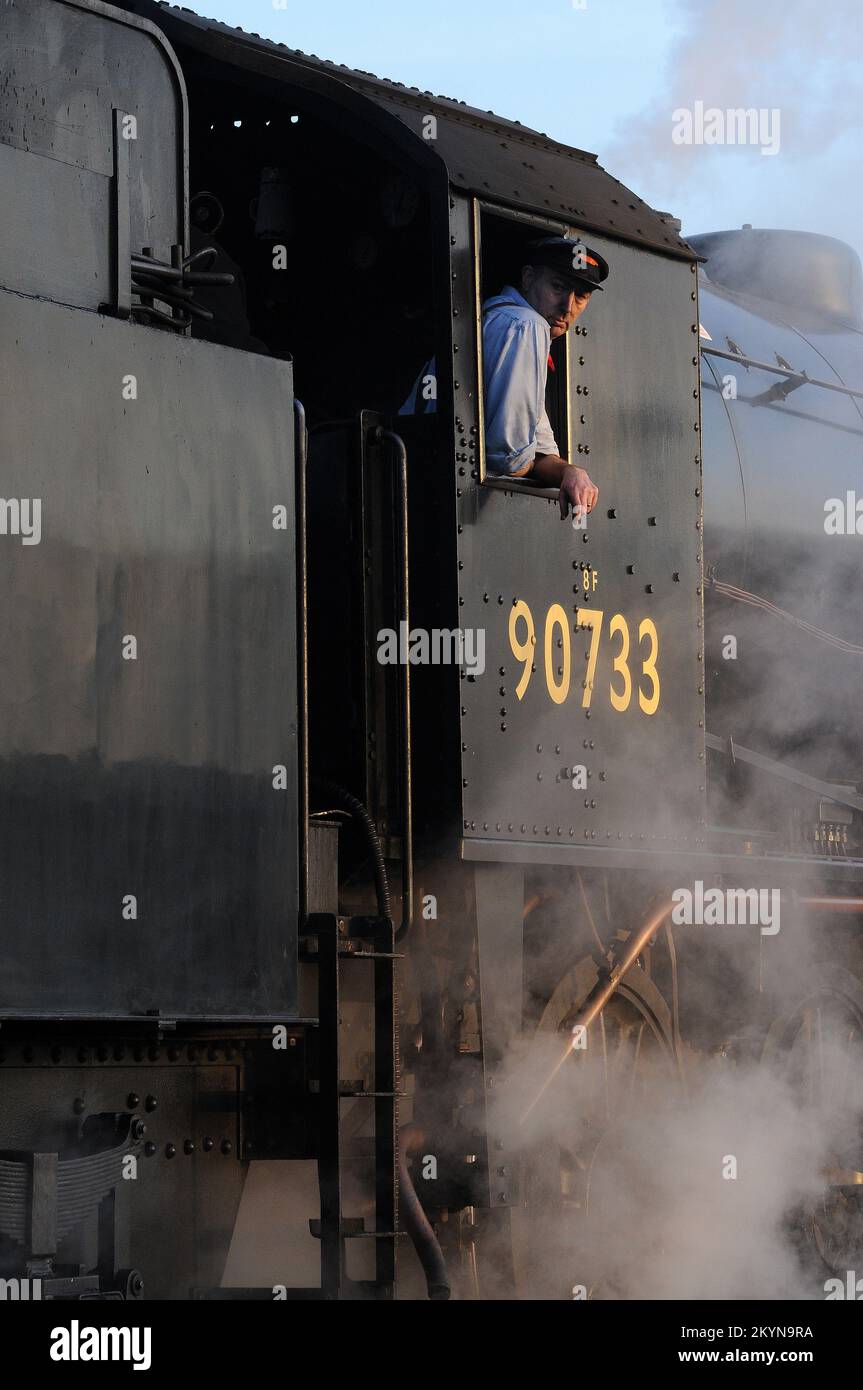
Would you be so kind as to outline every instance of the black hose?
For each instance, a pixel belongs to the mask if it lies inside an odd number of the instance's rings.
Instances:
[[[383,852],[380,840],[373,822],[364,804],[339,784],[326,780],[315,780],[313,784],[313,795],[327,801],[333,801],[352,813],[359,821],[365,833],[373,865],[378,909],[378,916],[392,920],[392,908]]]
[[[436,1236],[417,1195],[409,1171],[405,1153],[401,1149],[399,1157],[400,1214],[404,1228],[410,1236],[426,1278],[429,1299],[433,1301],[449,1300],[451,1292],[445,1260]]]

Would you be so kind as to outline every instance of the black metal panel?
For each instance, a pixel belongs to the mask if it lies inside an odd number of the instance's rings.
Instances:
[[[0,492],[7,501],[7,534],[0,534],[0,809],[0,878],[3,884],[1,1012],[107,1016],[159,1011],[170,1016],[289,1016],[295,1007],[297,911],[297,723],[292,376],[290,364],[7,294],[2,307],[2,388]],[[40,543],[24,545],[8,501],[41,500]],[[285,529],[274,529],[275,507],[285,507]],[[286,768],[282,786],[274,787],[274,768]]]
[[[500,842],[500,858],[508,858],[508,840],[539,844],[556,858],[562,846],[672,845],[699,835],[704,787],[700,455],[695,274],[687,265],[596,238],[591,241],[612,265],[606,292],[593,301],[570,348],[573,439],[601,494],[587,531],[561,520],[556,499],[477,484],[460,469],[459,626],[485,631],[485,673],[461,681],[463,829],[467,856],[473,839]],[[530,606],[536,641],[533,671],[519,698],[516,689],[525,667],[513,654],[508,631],[512,612],[518,602]],[[659,704],[654,713],[646,711],[655,688],[643,666],[653,646],[643,622],[653,623],[658,637]],[[592,691],[585,690],[592,631],[578,625],[594,612],[603,614]],[[631,685],[627,707],[615,709],[610,694],[626,695],[625,676],[614,665],[628,636]],[[475,376],[469,333],[461,330],[459,376]],[[462,429],[477,423],[476,403],[461,390]],[[468,232],[459,209],[452,214],[457,244]],[[568,631],[548,624],[549,611],[565,618]],[[572,784],[576,768],[585,768],[586,787]],[[549,685],[568,691],[560,703],[550,698]],[[528,629],[520,619],[514,634],[523,643]],[[566,641],[572,653],[567,685],[564,649]],[[546,671],[545,636],[548,625],[551,643]]]
[[[0,173],[4,187],[14,187],[0,233],[0,285],[90,308],[113,302],[111,271],[116,194],[133,252],[148,246],[167,259],[172,243],[186,244],[186,104],[184,83],[174,56],[157,27],[92,0],[20,0],[0,8],[0,50],[3,54],[3,81],[0,85]],[[128,175],[127,187],[115,188],[115,110],[135,119],[122,140]]]

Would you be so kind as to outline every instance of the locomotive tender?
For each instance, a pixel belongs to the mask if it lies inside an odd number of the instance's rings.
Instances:
[[[599,1021],[608,1048],[638,1046],[674,1069],[686,1044],[709,1050],[734,1030],[686,1002],[709,949],[660,934],[670,889],[693,881],[782,886],[787,931],[803,894],[828,926],[811,997],[860,1030],[863,988],[852,967],[863,860],[854,602],[854,538],[827,536],[823,503],[854,489],[861,434],[861,279],[855,256],[829,239],[745,230],[692,241],[583,154],[493,114],[338,66],[148,0],[19,0],[3,9],[0,157],[7,198],[0,252],[3,372],[2,963],[0,992],[0,1278],[41,1278],[44,1298],[395,1297],[399,1240],[402,1296],[429,1294],[518,1294],[518,1218],[540,1183],[564,1211],[575,1177],[558,1153],[539,1161],[490,1102],[513,1041]],[[584,458],[602,493],[586,528],[561,520],[554,493],[485,471],[479,305],[516,271],[525,242],[545,230],[586,236],[612,266],[604,297],[555,349],[548,408],[567,457]],[[485,669],[377,661],[381,630],[483,633]],[[437,411],[413,419],[395,414],[418,370],[434,355]],[[803,1005],[762,1024],[765,1049],[793,1051],[804,1028]],[[280,1213],[282,1245],[269,1250],[249,1237],[255,1201]],[[863,1165],[851,1152],[831,1179],[845,1201]]]

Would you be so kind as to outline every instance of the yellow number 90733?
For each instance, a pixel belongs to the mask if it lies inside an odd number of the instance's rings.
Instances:
[[[569,694],[572,668],[571,640],[567,617],[561,605],[552,603],[545,616],[542,650],[547,693],[554,703],[562,704]],[[660,705],[661,688],[658,668],[659,640],[657,629],[651,618],[643,618],[638,625],[637,645],[640,669],[637,693],[639,709],[648,716],[654,714]],[[609,685],[609,700],[615,711],[622,712],[629,708],[633,698],[633,681],[630,665],[631,639],[629,625],[624,615],[616,612],[609,621],[609,636],[617,649],[612,649],[612,675]],[[510,610],[508,630],[512,654],[524,666],[514,692],[522,700],[530,682],[536,660],[537,637],[533,614],[525,600],[518,600]],[[587,710],[591,706],[604,617],[604,613],[597,609],[577,608],[575,630],[590,630],[590,639],[582,688],[581,706]]]

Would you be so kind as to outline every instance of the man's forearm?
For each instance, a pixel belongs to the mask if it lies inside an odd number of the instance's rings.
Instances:
[[[546,486],[560,486],[563,478],[565,469],[569,466],[566,461],[558,455],[549,454],[547,455],[537,455],[534,460],[532,469],[530,471],[534,480]]]

